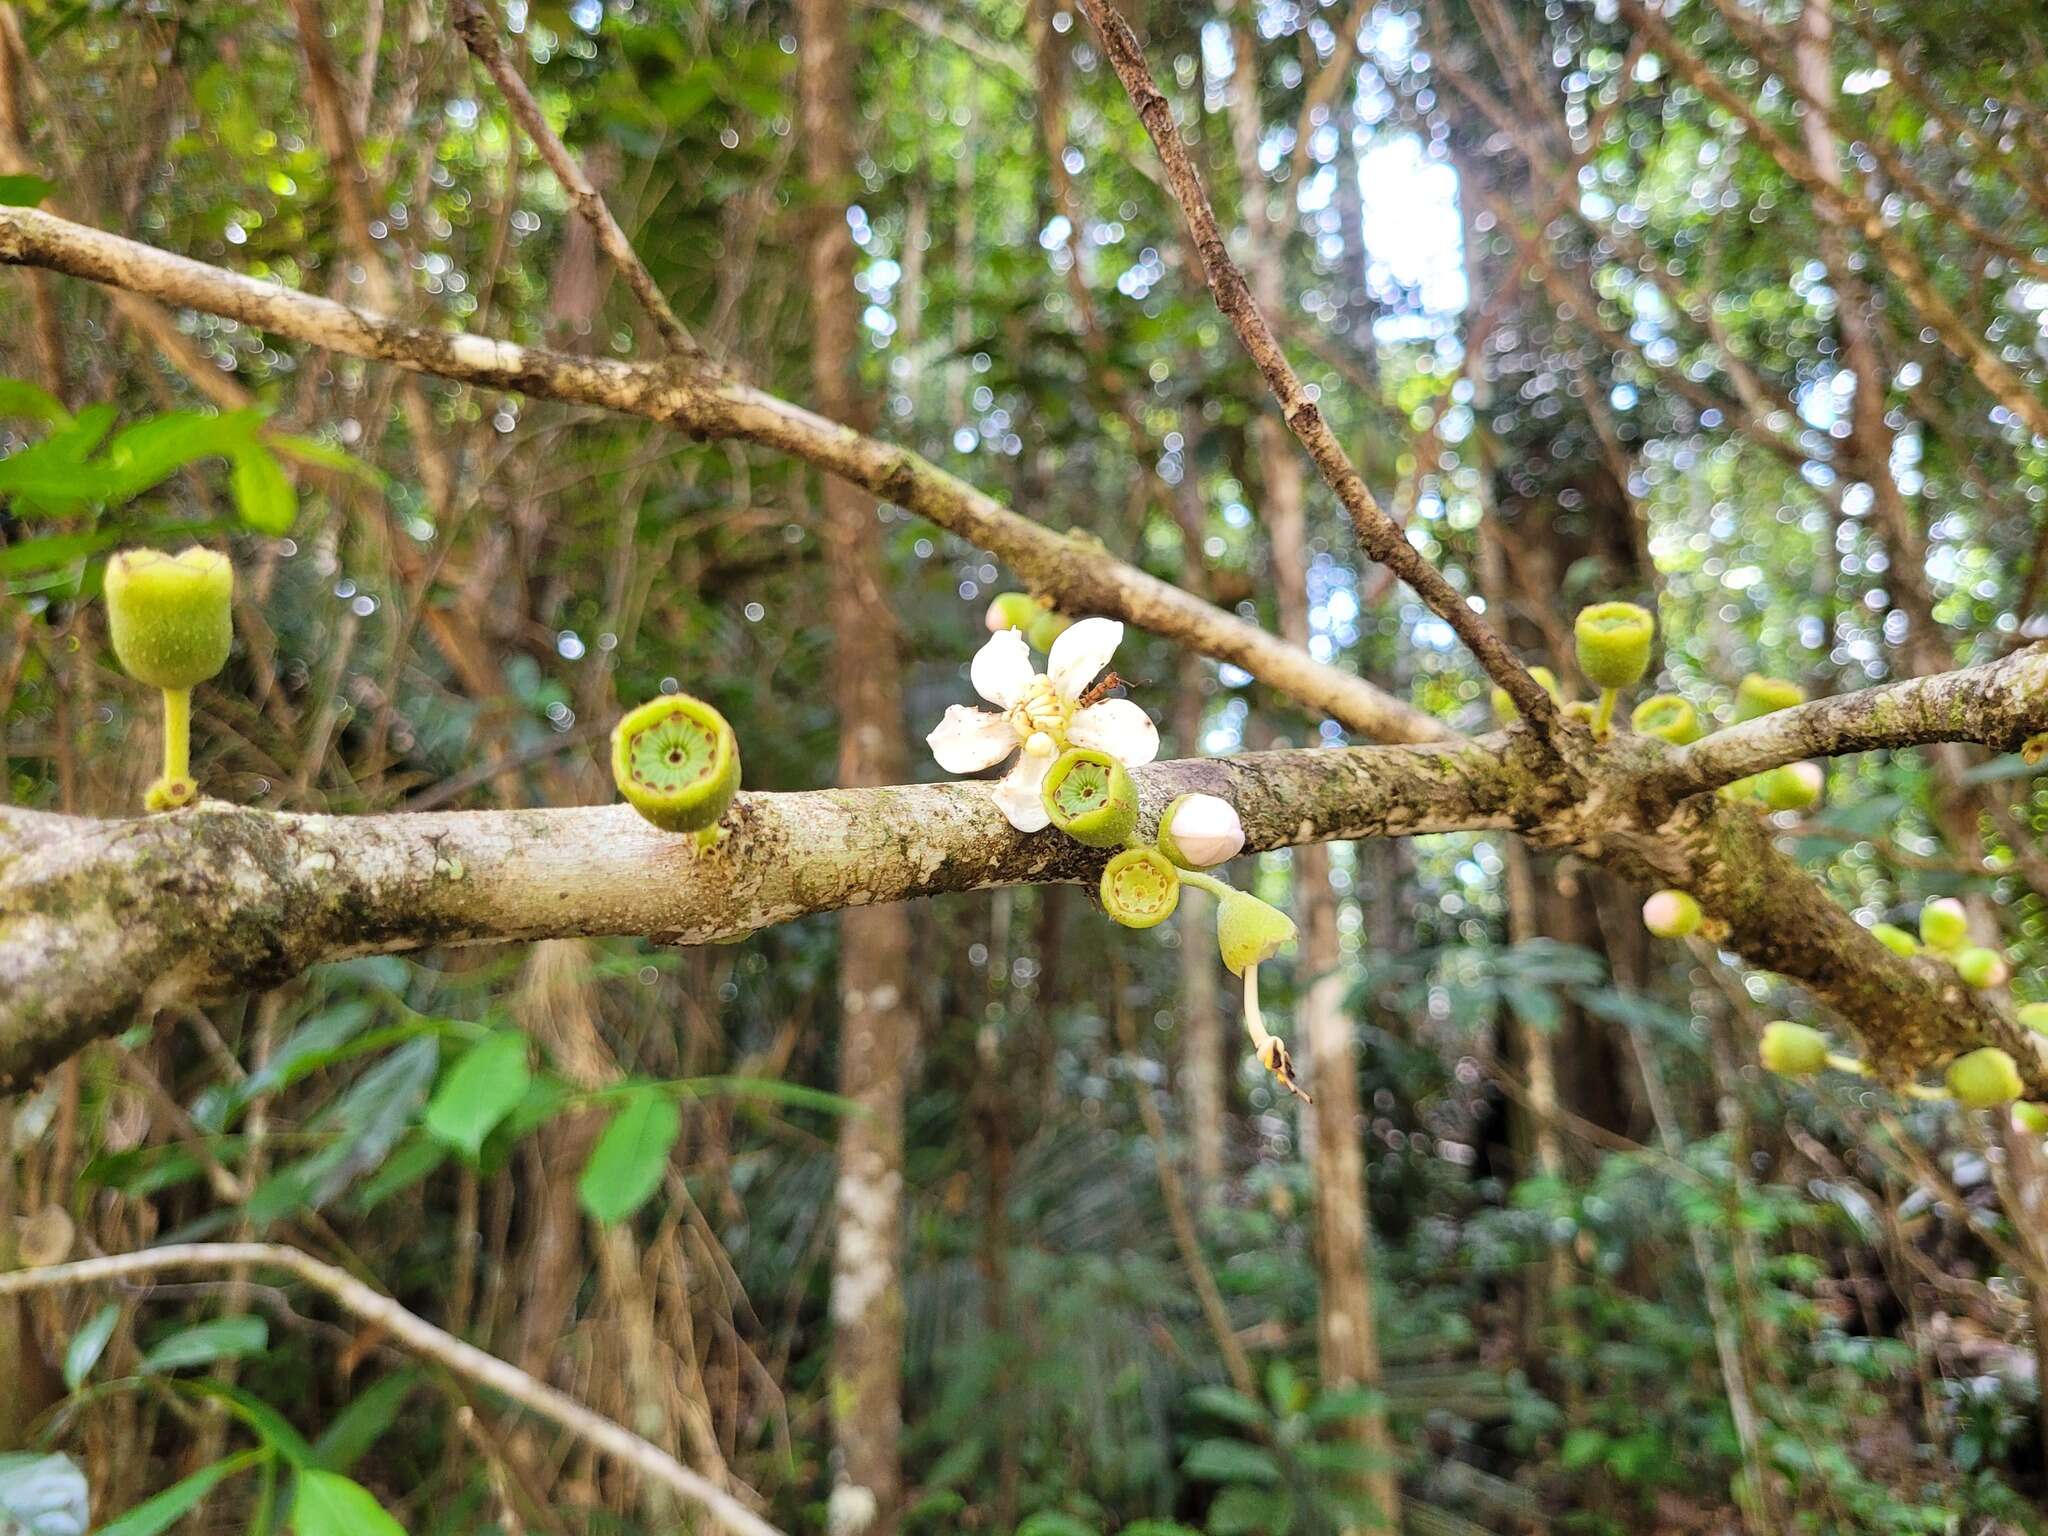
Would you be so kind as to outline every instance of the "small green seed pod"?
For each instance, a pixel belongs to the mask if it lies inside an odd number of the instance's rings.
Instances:
[[[1766,806],[1775,811],[1798,811],[1810,808],[1819,800],[1824,783],[1824,772],[1817,763],[1799,762],[1768,770],[1755,778],[1755,790]]]
[[[1496,686],[1492,689],[1490,700],[1492,709],[1497,720],[1504,725],[1510,724],[1519,719],[1519,712],[1510,696],[1504,688]],[[1562,702],[1554,673],[1549,668],[1539,665],[1528,668],[1531,676],[1553,699]]]
[[[1827,1065],[1828,1043],[1825,1035],[1812,1027],[1781,1019],[1766,1025],[1760,1045],[1760,1060],[1766,1069],[1781,1076],[1802,1077],[1818,1074]]]
[[[1642,914],[1646,928],[1653,935],[1662,938],[1683,938],[1695,932],[1701,924],[1702,912],[1697,900],[1688,892],[1666,888],[1655,893],[1643,903]]]
[[[2048,1036],[2048,1003],[2037,1003],[2022,1004],[2016,1011],[2017,1018],[2022,1025],[2038,1034]]]
[[[1160,820],[1157,844],[1161,852],[1182,869],[1206,870],[1226,862],[1242,850],[1245,840],[1244,826],[1234,807],[1220,797],[1200,792],[1175,797]]]
[[[1094,848],[1118,847],[1129,839],[1136,825],[1139,796],[1122,762],[1104,752],[1088,748],[1069,748],[1056,759],[1042,783],[1040,796],[1052,823],[1076,841]]]
[[[1049,610],[1042,610],[1028,625],[1026,631],[1027,643],[1034,649],[1043,653],[1049,653],[1053,644],[1074,621],[1069,617]]]
[[[2013,1106],[2014,1120],[2021,1130],[2036,1136],[2048,1135],[2048,1107],[2037,1103],[2019,1102]]]
[[[1217,921],[1218,947],[1223,962],[1233,975],[1242,975],[1247,967],[1272,959],[1297,936],[1295,923],[1285,914],[1251,895],[1231,889],[1220,898]]]
[[[1958,1104],[1971,1109],[1996,1108],[2014,1102],[2025,1088],[2013,1057],[1998,1047],[1984,1047],[1964,1054],[1951,1063],[1946,1074],[1948,1088]]]
[[[1579,666],[1590,682],[1603,689],[1628,688],[1640,681],[1648,669],[1655,630],[1654,615],[1639,605],[1622,602],[1604,602],[1582,609],[1575,620],[1574,635]]]
[[[1792,681],[1750,673],[1743,677],[1737,687],[1735,717],[1737,724],[1805,702],[1805,689]]]
[[[1903,957],[1911,957],[1919,952],[1920,945],[1913,935],[1898,926],[1887,923],[1877,923],[1870,930],[1873,937],[1895,953]]]
[[[2009,979],[2010,971],[2005,959],[1996,951],[1986,947],[1975,946],[1962,949],[1954,955],[1953,963],[1959,977],[1973,989],[1986,989],[2001,986]]]
[[[1138,929],[1150,928],[1164,921],[1177,907],[1181,884],[1179,872],[1169,859],[1155,848],[1138,847],[1127,849],[1112,858],[1104,868],[1099,887],[1103,909],[1122,926]]]
[[[703,833],[716,824],[734,798],[742,780],[738,740],[725,718],[709,704],[690,696],[680,694],[660,697],[631,711],[619,721],[612,736],[612,765],[616,785],[641,816],[664,831]]]
[[[1920,936],[1923,944],[1938,951],[1949,952],[1965,947],[1968,936],[1967,913],[1961,902],[1954,898],[1940,898],[1924,903],[1920,917]]]
[[[997,594],[988,607],[985,618],[987,628],[992,634],[1013,628],[1027,630],[1046,611],[1031,595],[1021,592],[1010,591]]]
[[[227,660],[232,641],[233,568],[227,556],[194,545],[175,555],[144,549],[124,551],[109,559],[104,585],[111,642],[122,667],[135,679],[164,690],[186,690],[217,675]]]
[[[1630,718],[1631,729],[1637,734],[1657,737],[1674,744],[1683,745],[1698,740],[1702,732],[1697,711],[1690,702],[1675,694],[1657,694],[1645,699],[1635,707]]]

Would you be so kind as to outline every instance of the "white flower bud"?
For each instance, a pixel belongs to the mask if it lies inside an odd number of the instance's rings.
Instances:
[[[1175,862],[1186,868],[1207,869],[1228,861],[1242,851],[1246,835],[1238,812],[1226,801],[1214,795],[1196,793],[1179,796],[1170,806],[1161,826],[1161,846]]]

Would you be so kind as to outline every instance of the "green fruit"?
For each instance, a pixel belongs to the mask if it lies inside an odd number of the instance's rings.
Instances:
[[[1900,956],[1911,957],[1919,952],[1920,946],[1917,940],[1905,930],[1889,923],[1877,923],[1870,930],[1873,937]]]
[[[2028,1003],[2017,1008],[2017,1018],[2022,1025],[2038,1034],[2048,1035],[2048,1003]]]
[[[1827,1065],[1828,1041],[1819,1030],[1793,1022],[1780,1020],[1767,1024],[1761,1040],[1760,1057],[1763,1066],[1771,1072],[1792,1077],[1810,1076],[1818,1073]]]
[[[1026,629],[1027,642],[1034,649],[1043,653],[1049,653],[1054,642],[1073,622],[1072,618],[1047,610],[1039,612]]]
[[[1296,926],[1288,916],[1266,903],[1239,891],[1229,890],[1219,901],[1217,920],[1218,945],[1222,960],[1232,974],[1241,975],[1247,966],[1260,964],[1275,957],[1296,936]]]
[[[136,680],[165,690],[186,690],[217,675],[226,662],[232,644],[233,567],[226,556],[195,545],[175,555],[149,550],[125,550],[109,559],[104,586],[110,637],[121,666]]]
[[[1697,712],[1691,703],[1676,694],[1657,694],[1645,699],[1635,707],[1631,715],[1631,728],[1636,734],[1657,737],[1678,746],[1698,740],[1702,732]]]
[[[1659,938],[1683,938],[1697,930],[1703,916],[1697,900],[1689,893],[1674,889],[1659,890],[1645,901],[1642,910],[1643,919],[1647,930]]]
[[[2021,1101],[2013,1106],[2014,1119],[2021,1129],[2033,1135],[2048,1135],[2048,1106]]]
[[[1778,811],[1796,811],[1808,809],[1819,800],[1824,781],[1824,773],[1817,763],[1799,762],[1774,768],[1756,777],[1755,788],[1758,795],[1770,809]]]
[[[1057,758],[1042,783],[1041,798],[1052,823],[1076,841],[1094,848],[1116,847],[1127,841],[1135,828],[1138,811],[1138,795],[1127,771],[1117,759],[1096,749],[1070,748]]]
[[[1961,902],[1953,898],[1940,898],[1924,903],[1920,917],[1920,938],[1927,947],[1946,952],[1961,948],[1966,944],[1968,936],[1967,914]]]
[[[986,624],[991,634],[1013,628],[1026,630],[1047,611],[1029,594],[1011,591],[997,594],[986,611]]]
[[[1519,719],[1519,712],[1506,690],[1497,686],[1491,691],[1491,706],[1498,721],[1504,725]],[[1561,702],[1558,688],[1554,674],[1549,668],[1539,665],[1528,668],[1531,677],[1554,699]]]
[[[1591,682],[1604,689],[1628,688],[1641,680],[1648,668],[1656,624],[1652,613],[1638,605],[1624,602],[1605,602],[1582,609],[1575,620],[1574,635],[1580,668]]]
[[[1996,950],[1977,946],[1962,949],[1954,955],[1953,964],[1960,978],[1973,989],[1983,989],[2001,986],[2009,978],[2010,972],[2005,960]]]
[[[1752,673],[1746,675],[1737,686],[1735,721],[1740,723],[1805,702],[1805,690],[1799,685],[1788,680]]]
[[[633,710],[618,722],[612,737],[612,766],[616,785],[642,817],[669,832],[702,832],[716,824],[732,801],[741,783],[741,765],[737,740],[727,720],[710,705],[691,696],[678,694],[659,698]]]
[[[1946,1078],[1950,1092],[1961,1106],[1974,1109],[1995,1108],[2015,1101],[2025,1088],[2013,1057],[1998,1047],[1983,1047],[1957,1058],[1948,1068]]]
[[[1138,847],[1119,852],[1104,868],[1099,889],[1103,907],[1116,922],[1134,929],[1152,928],[1169,917],[1177,906],[1181,882],[1178,870],[1166,856],[1154,848]]]

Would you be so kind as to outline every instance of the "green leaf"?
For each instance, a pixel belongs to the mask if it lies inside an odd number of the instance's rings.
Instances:
[[[1041,1511],[1031,1515],[1016,1527],[1015,1536],[1100,1536],[1100,1527],[1064,1513],[1053,1511]]]
[[[135,1506],[100,1528],[96,1536],[159,1536],[191,1510],[218,1484],[261,1459],[265,1452],[250,1450],[215,1462],[186,1477],[162,1492]]]
[[[384,485],[387,478],[373,466],[358,460],[339,448],[313,438],[279,432],[266,433],[265,441],[280,456],[311,466],[349,474],[373,485]]]
[[[0,206],[31,207],[38,205],[56,190],[55,183],[44,177],[33,174],[0,175]]]
[[[1566,1470],[1577,1470],[1597,1460],[1606,1449],[1608,1438],[1603,1431],[1588,1426],[1571,1430],[1562,1443],[1559,1454],[1560,1465]]]
[[[345,1476],[324,1470],[307,1469],[300,1472],[291,1515],[291,1526],[298,1536],[405,1536],[404,1528],[386,1512],[369,1491]]]
[[[118,1303],[108,1303],[96,1312],[75,1334],[65,1352],[62,1374],[68,1390],[77,1391],[101,1356],[119,1319],[120,1309]]]
[[[1185,1457],[1182,1470],[1188,1478],[1210,1482],[1271,1484],[1280,1481],[1278,1470],[1270,1454],[1263,1449],[1236,1440],[1212,1438],[1196,1442]]]
[[[227,1412],[247,1425],[263,1443],[265,1448],[296,1468],[313,1464],[315,1458],[308,1442],[274,1407],[241,1388],[213,1378],[179,1381],[178,1388],[187,1395],[221,1403]]]
[[[39,421],[59,426],[69,424],[73,419],[64,406],[45,390],[27,381],[10,378],[0,378],[0,416]]]
[[[266,1320],[250,1314],[210,1320],[171,1334],[147,1352],[137,1369],[140,1374],[165,1372],[261,1352],[269,1343]]]
[[[319,1466],[329,1471],[346,1472],[390,1428],[403,1404],[423,1379],[419,1370],[410,1367],[390,1372],[365,1391],[355,1395],[320,1436],[312,1451]]]
[[[67,1456],[29,1453],[0,1454],[0,1533],[14,1536],[83,1536],[89,1521],[88,1490],[83,1475]]]
[[[298,507],[297,492],[275,456],[266,447],[251,445],[236,453],[232,461],[231,487],[239,515],[246,524],[259,532],[280,537],[289,532],[296,518]]]
[[[579,1196],[586,1211],[599,1222],[614,1223],[629,1217],[654,1194],[667,1167],[669,1153],[681,1130],[681,1114],[675,1103],[659,1092],[641,1088],[630,1096],[597,1141],[579,1183]]]
[[[1260,1425],[1265,1421],[1265,1412],[1260,1404],[1231,1388],[1213,1384],[1194,1388],[1186,1395],[1189,1404],[1225,1421],[1248,1427]]]
[[[429,1132],[475,1159],[492,1130],[522,1101],[532,1081],[526,1036],[518,1031],[504,1030],[492,1033],[469,1050],[444,1077],[427,1108],[425,1122]]]
[[[448,1159],[448,1148],[430,1136],[416,1135],[405,1139],[371,1178],[357,1189],[350,1202],[351,1208],[359,1214],[367,1214],[397,1193],[418,1183],[436,1170]]]

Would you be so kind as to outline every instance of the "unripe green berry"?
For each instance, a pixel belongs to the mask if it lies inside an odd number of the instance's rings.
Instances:
[[[1920,946],[1917,940],[1903,928],[1887,923],[1877,923],[1870,930],[1873,937],[1895,953],[1903,957],[1911,957],[1919,952]]]
[[[1655,630],[1654,616],[1639,605],[1622,602],[1605,602],[1582,609],[1575,620],[1574,633],[1579,666],[1590,682],[1604,689],[1628,688],[1639,682],[1648,669]]]
[[[1129,928],[1146,929],[1163,922],[1176,909],[1181,887],[1179,872],[1168,858],[1155,848],[1135,847],[1117,854],[1104,868],[1099,887],[1103,908],[1115,921]]]
[[[1698,740],[1702,733],[1698,713],[1690,702],[1675,694],[1657,694],[1645,699],[1634,708],[1629,721],[1635,734],[1658,737],[1673,744],[1682,745]]]
[[[2014,1120],[2021,1130],[2036,1136],[2048,1135],[2048,1106],[2027,1102],[2020,1102],[2013,1105]]]
[[[1995,950],[1978,945],[1959,950],[1954,956],[1953,963],[1959,977],[1969,986],[1975,989],[1984,989],[2002,986],[2010,975],[2009,967],[2003,957]]]
[[[1803,703],[1806,697],[1804,688],[1789,680],[1751,673],[1744,676],[1737,687],[1735,721],[1739,723]]]
[[[1495,717],[1503,725],[1512,723],[1519,718],[1519,712],[1511,697],[1504,688],[1496,686],[1491,691],[1490,703]],[[1549,668],[1539,665],[1528,668],[1531,677],[1554,699],[1561,701],[1555,675]]]
[[[1171,802],[1160,820],[1157,847],[1180,868],[1195,870],[1213,868],[1236,856],[1243,848],[1245,837],[1243,825],[1234,807],[1220,797],[1201,793],[1183,794]]]
[[[2037,1003],[2022,1004],[2016,1011],[2017,1018],[2022,1025],[2038,1034],[2048,1035],[2048,1003]]]
[[[1965,1054],[1951,1063],[1946,1074],[1947,1085],[1955,1100],[1965,1108],[1979,1109],[2000,1107],[2016,1100],[2025,1087],[2013,1057],[1998,1047],[1984,1047]]]
[[[1031,595],[1021,592],[1010,591],[997,594],[986,611],[986,625],[991,634],[1013,628],[1026,630],[1047,611]]]
[[[104,585],[110,638],[122,667],[135,679],[162,689],[188,689],[217,675],[227,660],[232,641],[233,568],[226,556],[194,545],[175,555],[144,549],[124,551],[109,559]]]
[[[738,740],[725,718],[708,703],[685,694],[660,697],[631,711],[619,721],[612,736],[612,766],[616,785],[642,817],[669,832],[705,832],[716,824],[734,798],[742,780]]]
[[[1808,809],[1819,800],[1824,781],[1824,772],[1817,763],[1799,762],[1771,769],[1756,777],[1755,788],[1758,795],[1769,808],[1776,811],[1798,811]]]
[[[1296,935],[1296,926],[1287,915],[1259,899],[1232,889],[1219,900],[1217,927],[1219,951],[1226,968],[1236,975],[1241,975],[1247,966],[1260,964],[1275,957]]]
[[[1648,931],[1659,938],[1683,938],[1698,930],[1703,915],[1697,901],[1689,892],[1673,889],[1659,890],[1644,902],[1642,910],[1643,920]]]
[[[1065,630],[1071,626],[1073,620],[1067,616],[1048,610],[1040,612],[1029,624],[1026,631],[1027,642],[1033,649],[1049,654],[1053,644]]]
[[[1920,917],[1920,935],[1923,945],[1939,951],[1947,952],[1963,948],[1969,938],[1967,913],[1961,902],[1954,898],[1940,898],[1924,903]]]
[[[1043,780],[1040,797],[1053,824],[1076,841],[1095,848],[1117,847],[1128,840],[1136,825],[1139,796],[1123,764],[1105,752],[1088,748],[1070,748],[1057,758]]]
[[[1806,1025],[1780,1020],[1767,1024],[1761,1040],[1760,1057],[1763,1066],[1771,1072],[1792,1077],[1817,1075],[1827,1064],[1828,1042],[1823,1032]]]

